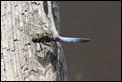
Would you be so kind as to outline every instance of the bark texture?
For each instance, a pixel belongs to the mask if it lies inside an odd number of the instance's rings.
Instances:
[[[51,42],[46,45],[42,43],[33,43],[31,40],[33,36],[37,33],[42,33],[46,32],[52,34],[52,38],[58,36],[59,30],[60,19],[59,18],[59,13],[58,2],[56,1],[7,1],[2,1],[1,4],[1,38],[1,80],[4,81],[53,81],[66,81],[67,79],[67,75],[66,64],[62,48],[60,43],[58,42]]]

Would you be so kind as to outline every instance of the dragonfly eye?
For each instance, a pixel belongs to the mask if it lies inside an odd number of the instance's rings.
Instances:
[[[32,39],[33,43],[36,43],[37,42],[37,38],[33,37]]]

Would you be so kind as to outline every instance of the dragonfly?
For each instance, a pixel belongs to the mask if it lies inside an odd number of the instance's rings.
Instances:
[[[52,42],[62,42],[71,43],[82,42],[80,43],[86,42],[90,42],[90,39],[88,38],[83,38],[69,37],[63,37],[59,35],[55,34],[56,36],[57,37],[53,37],[54,34],[52,32],[50,33],[45,31],[47,30],[42,29],[43,33],[42,31],[39,35],[39,33],[35,33],[35,34],[32,38],[32,42],[35,43],[44,43],[42,44],[47,43],[54,41]],[[18,20],[19,19],[16,19],[14,20]],[[23,22],[26,24],[28,23]],[[27,34],[29,35],[28,32]],[[19,20],[21,22],[23,21],[21,21]],[[34,26],[35,26],[35,25],[34,24]],[[51,31],[51,30],[50,29],[50,31]]]
[[[48,27],[48,31],[50,31],[50,33],[46,32],[46,30],[44,28],[40,30],[44,31],[42,32],[39,34],[40,33],[35,33],[35,34],[32,38],[32,42],[35,43],[46,43],[47,42],[48,43],[53,41],[54,42],[62,42],[71,43],[82,42],[80,43],[86,42],[90,42],[90,39],[88,38],[83,38],[69,37],[63,37],[59,35],[54,33],[55,32],[51,32],[51,31]],[[34,26],[35,27],[39,27],[32,24],[30,24]],[[28,23],[22,22],[24,23],[28,25]],[[56,35],[56,37],[53,37],[53,35]],[[21,22],[23,21],[18,20]],[[17,20],[19,19],[14,19]],[[29,35],[28,32],[27,34]]]
[[[50,33],[48,32],[46,32],[46,29],[45,31],[43,27],[42,31],[44,32],[39,33],[35,33],[35,34],[32,38],[32,42],[35,43],[44,43],[42,44],[47,43],[54,41],[52,42],[62,42],[71,43],[82,42],[80,43],[86,42],[90,42],[90,39],[88,38],[83,38],[69,37],[63,37],[59,35],[54,33],[55,32],[51,32],[51,31],[48,27],[48,31],[50,31]],[[35,27],[39,27],[32,24],[30,24],[34,26]],[[22,22],[24,23],[28,25],[28,23]],[[53,37],[53,35],[56,35],[56,37]],[[18,20],[19,19],[16,19],[14,20]],[[27,34],[29,35],[28,32]],[[21,21],[19,20],[21,22],[23,21]]]
[[[35,34],[37,35],[32,37],[32,41],[35,43],[41,43],[39,42],[43,43],[47,42],[47,43],[52,41],[57,42],[62,42],[71,43],[82,42],[80,43],[85,42],[90,42],[90,39],[88,38],[80,38],[70,37],[66,37],[58,36],[54,38],[53,36],[52,38],[52,34],[46,33],[43,33],[39,34]]]

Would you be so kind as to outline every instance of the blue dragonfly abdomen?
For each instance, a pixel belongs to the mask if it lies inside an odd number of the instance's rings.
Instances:
[[[91,40],[87,38],[79,38],[67,37],[58,36],[59,41],[62,42],[69,42],[67,43],[74,42],[89,42]]]

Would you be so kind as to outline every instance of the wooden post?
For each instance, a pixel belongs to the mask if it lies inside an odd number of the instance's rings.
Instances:
[[[31,41],[33,36],[37,33],[42,33],[47,32],[53,35],[51,36],[54,37],[58,36],[59,30],[59,25],[60,23],[58,2],[56,1],[2,1],[1,4],[1,53],[1,80],[4,81],[67,81],[67,73],[66,64],[63,51],[61,45],[61,43],[57,42],[51,42],[46,45],[42,43],[34,43]]]

